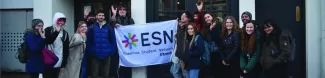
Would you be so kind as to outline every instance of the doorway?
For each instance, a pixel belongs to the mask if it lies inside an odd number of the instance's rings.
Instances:
[[[305,21],[305,0],[255,0],[256,2],[256,21],[259,25],[263,25],[264,21],[267,19],[272,19],[277,23],[280,28],[290,31],[295,39],[296,39],[296,51],[294,64],[292,65],[295,69],[289,71],[293,76],[293,78],[305,78],[306,76],[306,44],[305,40],[306,34],[305,28],[306,30]]]

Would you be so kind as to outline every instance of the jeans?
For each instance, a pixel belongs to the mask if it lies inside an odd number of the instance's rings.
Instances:
[[[181,67],[180,63],[173,63],[171,66],[171,67],[170,71],[174,78],[183,78],[183,76],[181,71]]]
[[[91,62],[90,60],[91,68],[91,78],[107,78],[109,77],[110,63],[110,57],[103,59],[99,59],[96,57],[91,57]]]
[[[186,72],[186,78],[198,78],[200,69],[188,69]]]

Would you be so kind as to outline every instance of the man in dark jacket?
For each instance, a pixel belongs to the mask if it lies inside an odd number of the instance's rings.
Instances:
[[[113,6],[111,6],[112,16],[110,20],[110,24],[116,27],[118,27],[122,25],[124,26],[126,25],[130,25],[134,24],[134,20],[129,16],[128,15],[126,6],[121,5],[119,8],[117,8]],[[119,67],[118,65],[119,61],[119,57],[117,53],[116,56],[112,57],[114,59],[112,59],[113,61],[111,62],[118,63],[113,65],[115,67],[114,65],[117,65],[118,67],[118,71],[119,69],[118,74],[119,74],[124,77],[129,78],[131,76],[132,72],[131,73],[131,68],[127,67]],[[118,15],[117,13],[118,11]]]
[[[117,13],[117,9],[113,6],[111,7],[112,9],[111,8],[113,15],[111,18],[112,24],[116,26],[117,27],[121,25],[129,25],[134,24],[134,20],[129,16],[127,16],[127,8],[124,6],[120,6],[118,9],[118,16]]]
[[[114,30],[113,27],[110,26],[106,23],[104,13],[103,11],[99,11],[96,16],[97,22],[95,23],[91,26],[89,26],[87,34],[87,42],[86,40],[87,47],[86,49],[87,53],[86,53],[91,60],[89,64],[91,64],[91,69],[90,67],[91,74],[91,78],[97,78],[99,77],[99,73],[102,73],[103,78],[107,78],[109,77],[110,61],[110,57],[115,54],[117,48]]]

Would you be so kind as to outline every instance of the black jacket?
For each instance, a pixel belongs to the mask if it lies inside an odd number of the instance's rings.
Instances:
[[[232,32],[232,33],[228,35],[224,38],[222,38],[221,44],[222,44],[220,49],[222,50],[220,51],[222,60],[223,60],[227,63],[229,63],[229,61],[231,61],[235,60],[239,62],[239,57],[240,51],[239,53],[240,49],[239,51],[240,47],[240,34],[237,32]]]
[[[66,38],[62,38],[63,44],[63,57],[62,61],[61,68],[65,68],[65,67],[67,63],[67,59],[69,55],[69,36],[66,30],[62,29],[63,30],[63,34],[65,34],[62,36]],[[44,40],[46,40],[46,44],[53,44],[59,34],[59,32],[54,29],[53,26],[52,26],[45,28],[45,35],[46,39]]]
[[[115,18],[111,18],[110,24],[115,26],[116,23],[117,25],[117,23],[121,25],[130,25],[134,24],[134,21],[131,17],[127,16],[124,17],[120,16],[116,16]]]
[[[186,49],[184,49],[185,47],[184,48],[185,44],[184,38],[186,33],[185,28],[181,28],[178,26],[179,27],[176,34],[176,44],[177,46],[176,51],[176,55],[175,53],[176,57],[177,57],[181,60],[184,60],[185,54],[184,50]]]
[[[188,69],[200,69],[201,65],[202,65],[201,56],[203,55],[204,51],[204,41],[200,35],[195,35],[198,36],[197,41],[194,40],[191,47],[190,48],[190,43],[192,39],[190,39],[186,40],[186,43],[185,48],[186,46],[185,54],[186,56],[184,61],[185,63],[185,68]],[[190,38],[192,38],[191,36]]]
[[[285,63],[285,61],[287,61],[290,55],[290,39],[292,39],[292,35],[289,31],[285,31],[281,30],[280,32],[278,31],[279,34],[277,35],[273,35],[273,37],[266,37],[271,40],[264,40],[263,46],[261,52],[261,58],[260,62],[263,69],[267,70],[278,65],[281,65]],[[267,36],[269,35],[264,35]]]

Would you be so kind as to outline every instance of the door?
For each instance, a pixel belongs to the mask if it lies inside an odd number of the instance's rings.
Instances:
[[[292,73],[294,78],[305,78],[306,76],[306,56],[305,58],[306,53],[306,49],[305,36],[306,38],[305,29],[306,29],[305,24],[305,4],[304,6],[305,0],[255,0],[256,2],[256,20],[259,25],[263,25],[263,23],[265,20],[270,18],[274,20],[278,25],[280,27],[283,29],[288,30],[291,32],[296,39],[296,53],[295,58],[294,65],[291,65],[296,69],[290,70]],[[296,8],[300,8],[300,10],[296,10]]]
[[[33,12],[30,10],[2,10],[1,13],[1,26],[1,60],[2,64],[1,67],[2,69],[0,70],[7,72],[24,72],[25,70],[25,65],[19,62],[15,57],[16,52],[18,52],[17,49],[23,41],[22,39],[24,32],[24,31],[27,27],[30,28],[31,26],[31,21],[33,16]]]

